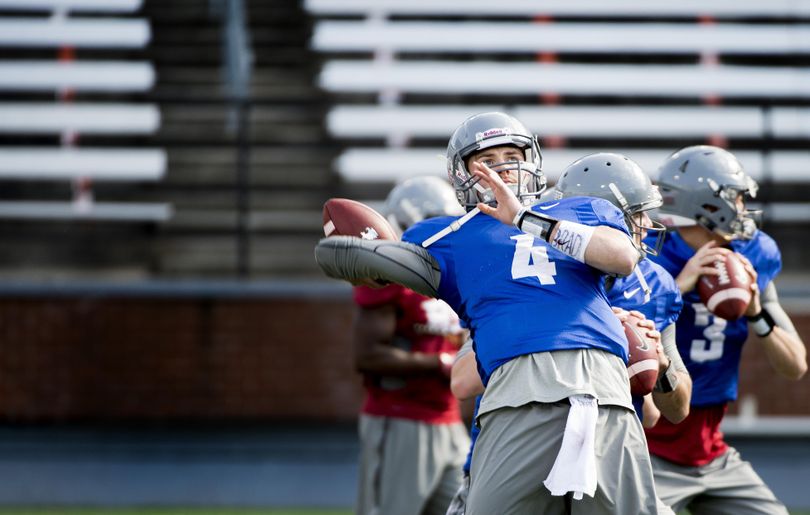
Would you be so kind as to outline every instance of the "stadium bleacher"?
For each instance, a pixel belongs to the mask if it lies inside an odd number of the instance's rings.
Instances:
[[[810,127],[810,73],[807,57],[810,52],[810,13],[804,4],[792,2],[654,2],[516,2],[505,6],[488,2],[437,2],[307,0],[304,5],[315,20],[310,44],[324,59],[318,84],[331,94],[332,106],[327,115],[327,129],[343,148],[333,165],[346,191],[375,205],[395,181],[417,173],[444,175],[444,146],[451,130],[472,113],[495,109],[512,113],[539,135],[544,153],[544,169],[552,182],[572,160],[597,150],[626,152],[654,176],[657,167],[672,150],[691,144],[717,144],[738,153],[748,171],[764,185],[760,201],[767,205],[767,228],[789,242],[803,226],[810,208],[807,199]],[[805,268],[797,252],[787,249],[786,267]]]
[[[230,69],[223,50],[233,43],[222,19],[223,2],[135,0],[0,0],[0,217],[7,221],[0,233],[18,247],[0,259],[0,273],[17,273],[16,256],[32,254],[39,274],[48,269],[63,276],[77,268],[93,274],[124,270],[141,277],[321,277],[311,258],[322,201],[331,196],[353,197],[377,205],[395,181],[417,173],[444,175],[443,152],[449,132],[470,113],[502,109],[525,121],[541,137],[545,170],[552,181],[571,160],[597,150],[625,151],[652,172],[670,151],[689,144],[714,143],[738,152],[751,174],[763,183],[761,201],[767,205],[767,229],[785,242],[786,268],[804,271],[805,261],[789,242],[806,230],[810,119],[810,7],[791,1],[639,2],[516,2],[504,7],[485,1],[321,0],[245,3],[248,18],[239,43],[250,47],[252,71],[243,100],[235,98],[225,71]],[[108,250],[114,243],[127,251]]]
[[[0,7],[39,11],[46,16],[0,18],[0,49],[59,49],[58,57],[47,59],[13,59],[0,61],[0,92],[17,95],[24,99],[0,105],[1,132],[10,135],[51,135],[60,139],[59,147],[7,146],[0,148],[0,179],[26,181],[75,181],[74,198],[70,201],[13,199],[0,201],[0,217],[14,219],[28,219],[163,220],[171,216],[168,204],[95,202],[90,190],[92,181],[156,181],[162,179],[166,166],[165,154],[161,149],[139,148],[85,148],[78,145],[78,139],[86,134],[118,135],[149,134],[156,131],[160,122],[159,109],[153,104],[112,105],[104,101],[73,103],[74,95],[86,93],[122,94],[146,91],[152,87],[155,79],[153,68],[149,62],[115,59],[75,60],[74,50],[88,48],[104,50],[135,49],[144,47],[151,37],[147,20],[109,17],[77,18],[70,16],[72,10],[93,9],[93,5],[82,1],[18,2],[4,1]],[[106,12],[116,14],[138,9],[138,3],[122,3],[107,6]],[[57,95],[58,101],[51,103],[27,101],[37,94]]]

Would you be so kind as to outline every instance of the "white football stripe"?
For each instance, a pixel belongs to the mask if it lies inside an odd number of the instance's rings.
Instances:
[[[332,220],[330,220],[323,226],[324,230],[325,236],[329,236],[334,232],[336,228]]]
[[[706,307],[709,311],[713,312],[718,304],[727,300],[741,300],[747,303],[750,302],[751,296],[751,291],[743,288],[730,288],[730,289],[718,291],[710,297]]]
[[[658,360],[654,359],[646,359],[633,364],[627,367],[628,375],[631,378],[639,373],[650,370],[658,370],[659,366]]]

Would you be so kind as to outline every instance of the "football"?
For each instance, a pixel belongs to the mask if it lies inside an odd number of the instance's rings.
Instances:
[[[331,198],[323,205],[323,230],[326,237],[339,235],[354,236],[371,240],[377,239],[390,240],[398,240],[397,235],[390,223],[379,213],[370,207],[360,202],[343,198]]]
[[[623,325],[628,342],[629,359],[627,368],[632,394],[642,396],[651,392],[658,378],[659,363],[655,346],[645,336],[646,329],[637,325],[643,319],[630,315]]]
[[[729,253],[725,257],[714,262],[714,266],[719,275],[703,275],[699,278],[697,288],[701,301],[711,313],[720,318],[731,321],[739,319],[745,313],[752,298],[751,285],[751,278],[745,269],[743,262],[733,253]]]

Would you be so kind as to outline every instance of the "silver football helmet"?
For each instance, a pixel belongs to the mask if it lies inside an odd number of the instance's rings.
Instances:
[[[719,147],[704,145],[685,147],[670,155],[660,167],[658,182],[664,201],[659,211],[659,218],[673,225],[692,225],[696,223],[728,239],[750,239],[755,233],[760,212],[746,209],[738,204],[738,199],[755,198],[758,188],[757,183],[746,174],[741,164],[733,154]]]
[[[508,145],[514,146],[522,150],[526,160],[494,164],[490,167],[498,171],[517,170],[518,184],[510,186],[523,204],[530,204],[546,189],[546,179],[541,169],[542,159],[537,138],[530,133],[523,124],[513,117],[501,112],[486,112],[469,117],[455,130],[449,141],[446,154],[448,178],[455,189],[458,202],[467,209],[472,209],[480,202],[491,203],[495,201],[493,193],[483,187],[467,168],[467,159],[473,154],[487,148]]]
[[[652,225],[642,225],[637,214],[662,206],[662,197],[657,187],[653,185],[649,177],[636,162],[621,154],[603,152],[587,155],[577,160],[565,169],[555,186],[556,198],[563,198],[577,196],[586,196],[602,198],[612,203],[623,212],[627,225],[635,237],[634,242],[639,250],[646,254],[657,255],[663,242],[665,228],[661,223],[650,221]],[[651,246],[644,244],[642,240],[645,232],[656,235],[655,245]]]
[[[433,176],[421,176],[408,179],[397,185],[390,191],[385,203],[385,213],[387,218],[392,225],[400,234],[412,225],[424,219],[440,216],[456,216],[463,215],[464,211],[458,203],[453,187],[441,178]]]

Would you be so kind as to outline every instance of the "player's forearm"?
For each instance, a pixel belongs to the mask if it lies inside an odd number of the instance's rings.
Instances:
[[[684,420],[689,415],[691,397],[692,383],[689,374],[681,371],[676,371],[677,378],[677,385],[673,391],[669,392],[653,391],[653,400],[663,416],[671,423],[676,424]]]
[[[797,380],[802,378],[807,371],[807,364],[806,349],[801,339],[796,335],[776,326],[769,335],[762,337],[752,333],[751,337],[757,343],[762,345],[771,366],[778,374],[788,379]]]
[[[629,275],[639,260],[640,255],[628,236],[620,231],[606,226],[590,226],[553,218],[527,209],[522,209],[515,217],[513,223],[522,231],[547,241],[549,245],[563,253],[606,273],[624,276]]]
[[[642,407],[643,419],[643,428],[651,428],[655,426],[660,418],[661,413],[657,406],[653,402],[652,398],[649,394],[644,396],[644,401]]]
[[[477,369],[474,353],[469,353],[459,358],[453,366],[451,376],[451,390],[455,397],[461,400],[472,398],[484,392],[484,387]]]
[[[604,272],[621,276],[626,276],[631,274],[640,257],[638,250],[634,247],[629,237],[620,231],[606,226],[596,228],[585,253],[585,260],[587,264]]]
[[[796,380],[801,379],[807,371],[807,359],[805,346],[789,317],[779,302],[775,287],[770,282],[762,293],[761,311],[748,319],[749,337],[762,346],[773,369],[783,377]]]
[[[355,356],[355,367],[358,372],[378,375],[401,376],[413,376],[442,373],[442,363],[438,354],[411,352],[384,344],[375,344],[368,351]]]

